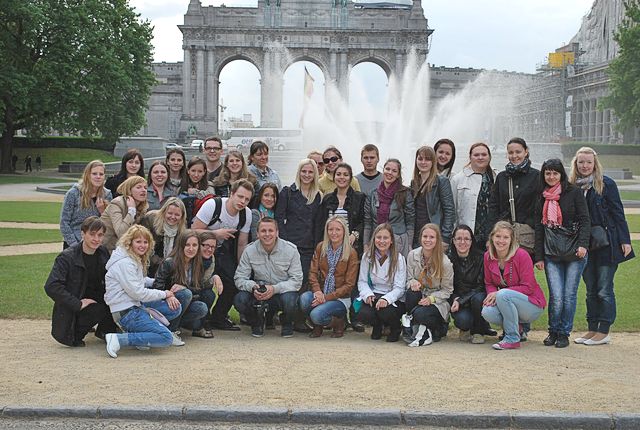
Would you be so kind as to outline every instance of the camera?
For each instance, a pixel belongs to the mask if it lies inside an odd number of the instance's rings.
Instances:
[[[266,292],[267,292],[266,284],[263,282],[259,282],[257,287],[255,287],[255,290],[260,293],[262,294]]]
[[[267,301],[258,300],[252,305],[256,313],[256,323],[264,328],[265,321],[267,312],[269,311],[269,305]],[[256,291],[262,294],[268,291],[264,282],[259,282],[257,287],[254,287],[255,291]]]

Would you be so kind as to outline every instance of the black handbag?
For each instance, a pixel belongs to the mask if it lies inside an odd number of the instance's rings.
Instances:
[[[591,226],[591,230],[589,248],[590,251],[595,251],[609,246],[610,244],[607,231],[604,227],[599,225],[594,225],[596,226]]]
[[[578,260],[576,253],[578,246],[578,236],[576,227],[568,228],[562,226],[548,226],[544,225],[544,250],[545,256],[557,261],[569,262]]]

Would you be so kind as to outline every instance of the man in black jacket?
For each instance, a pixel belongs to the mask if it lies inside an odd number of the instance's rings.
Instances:
[[[98,324],[95,335],[103,340],[106,333],[112,333],[117,331],[109,309],[104,301],[106,264],[109,258],[109,252],[101,245],[107,228],[99,218],[93,216],[86,218],[81,227],[82,241],[69,247],[57,256],[44,288],[48,296],[55,300],[52,316],[52,336],[59,342],[68,346],[84,346],[84,338],[91,328]]]

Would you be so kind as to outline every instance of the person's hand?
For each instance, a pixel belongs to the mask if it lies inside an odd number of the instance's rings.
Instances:
[[[171,296],[166,299],[167,304],[171,310],[176,310],[180,307],[180,303],[178,299],[174,296]]]
[[[421,306],[430,306],[432,303],[430,297],[424,297],[417,303]]]
[[[451,311],[453,313],[457,312],[459,309],[459,303],[457,297],[453,302],[451,306],[450,312]]]
[[[351,246],[353,246],[356,240],[356,236],[352,233],[349,236],[349,242]]]
[[[421,286],[420,282],[414,279],[409,282],[409,286],[412,292],[413,291],[419,291],[421,290]]]
[[[196,194],[198,190],[195,188],[188,188],[187,192],[188,192],[189,195],[194,195]]]
[[[483,303],[484,306],[495,306],[496,298],[496,292],[491,292],[493,293],[489,293],[484,300]]]
[[[81,299],[81,310],[92,304],[95,304],[96,302],[95,300],[88,298],[85,298]]]
[[[578,247],[577,252],[576,250],[576,255],[577,257],[582,259],[583,258],[587,255],[587,249],[583,247]]]
[[[377,301],[376,305],[376,309],[379,310],[387,307],[388,305],[387,299],[381,298]]]
[[[318,291],[313,294],[314,297],[311,306],[315,307],[326,302],[325,296],[323,292],[319,291]]]
[[[229,240],[235,238],[236,229],[228,228],[223,228],[225,229],[221,229],[213,230],[213,233],[218,241]]]
[[[104,211],[107,205],[106,201],[103,198],[99,197],[97,198],[96,199],[96,207],[100,214],[102,214]]]
[[[621,246],[624,257],[626,257],[630,254],[632,250],[632,246],[629,244],[622,244]]]
[[[213,278],[213,286],[218,296],[222,294],[224,288],[223,284],[219,275],[214,275]]]
[[[269,300],[274,294],[274,289],[273,285],[265,285],[267,291],[263,293],[258,292],[258,289],[254,290],[254,296],[257,300],[264,301]]]
[[[179,284],[175,284],[171,287],[170,291],[173,293],[175,293],[186,288],[185,286]]]
[[[130,208],[134,208],[136,207],[136,203],[134,198],[131,196],[130,196],[126,198],[127,207]]]
[[[367,305],[372,306],[373,306],[374,301],[376,296],[372,295],[364,299],[364,301]]]
[[[544,260],[543,262],[542,260],[535,263],[535,267],[539,270],[545,271],[544,270]]]

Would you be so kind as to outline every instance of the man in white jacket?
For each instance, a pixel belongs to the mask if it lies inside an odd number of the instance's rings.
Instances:
[[[261,311],[266,305],[270,311],[282,311],[280,318],[282,325],[281,337],[293,337],[293,318],[298,306],[298,291],[301,287],[303,276],[299,253],[295,245],[278,237],[278,223],[272,218],[267,217],[260,220],[257,231],[259,240],[249,244],[242,255],[234,278],[236,286],[239,291],[234,300],[234,305],[239,312],[245,315],[252,327],[252,336],[261,338],[264,334],[264,322]]]

